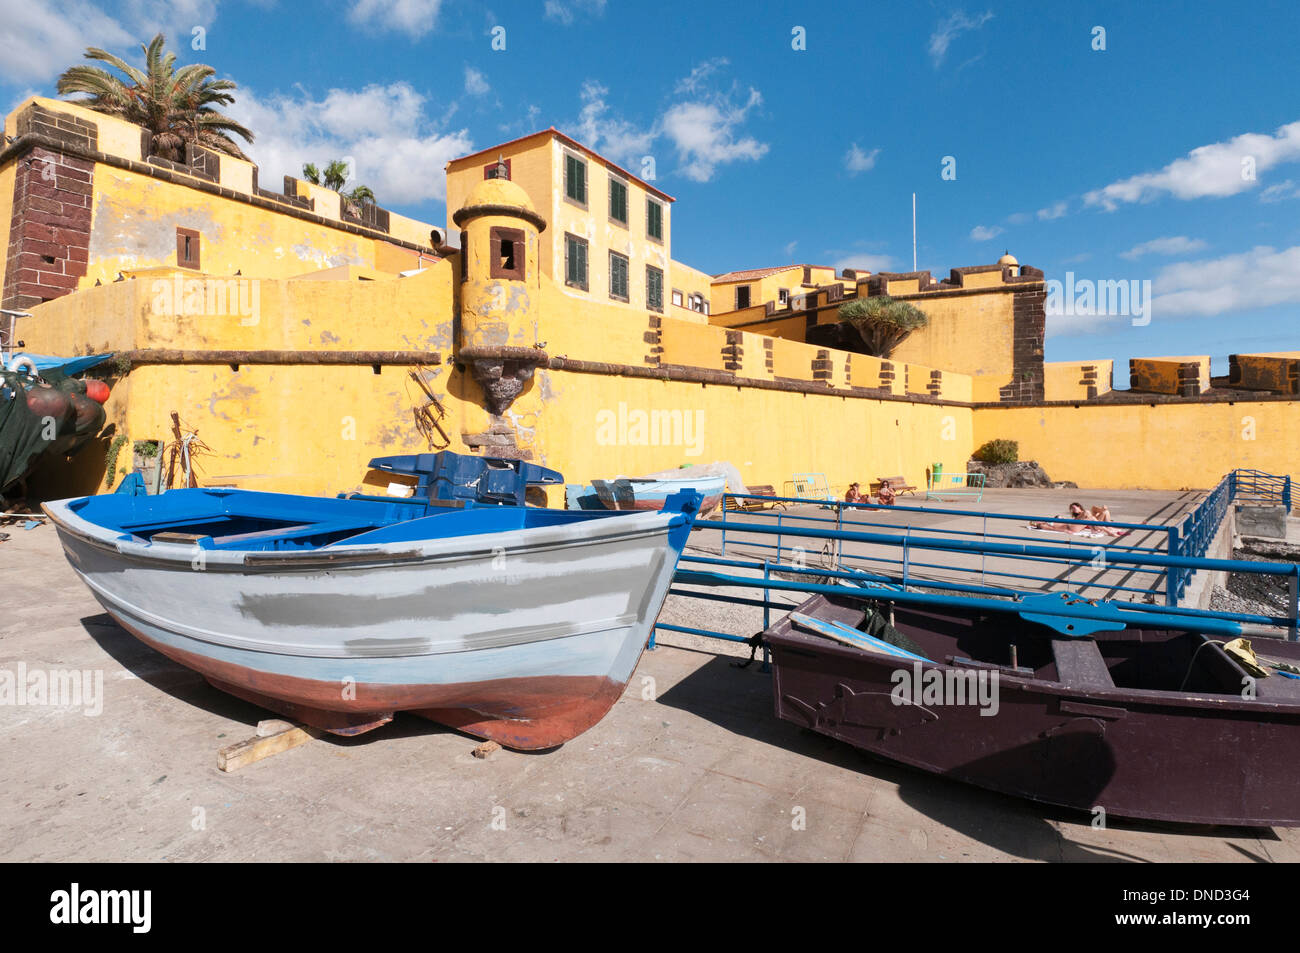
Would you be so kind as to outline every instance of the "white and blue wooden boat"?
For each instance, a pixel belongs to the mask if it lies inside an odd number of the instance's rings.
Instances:
[[[702,476],[687,478],[638,478],[596,479],[588,486],[570,485],[567,489],[567,502],[570,509],[597,510],[657,510],[664,506],[667,499],[684,490],[692,490],[701,494],[703,498],[700,509],[702,515],[709,513],[720,503],[726,488],[726,479],[720,476]]]
[[[679,493],[654,512],[567,511],[477,502],[313,497],[227,489],[181,489],[154,496],[102,495],[45,504],[71,564],[109,614],[137,638],[233,695],[337,734],[357,734],[388,722],[396,711],[409,711],[515,749],[540,749],[562,744],[599,721],[620,695],[646,644],[699,506],[697,493]]]

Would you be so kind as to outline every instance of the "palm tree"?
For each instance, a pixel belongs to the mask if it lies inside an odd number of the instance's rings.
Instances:
[[[347,163],[339,159],[334,159],[327,163],[323,172],[314,164],[308,163],[303,165],[303,174],[305,181],[339,192],[343,200],[345,212],[355,218],[360,218],[357,206],[376,204],[376,198],[371,188],[365,185],[358,185],[345,193],[344,188],[348,178],[349,168]]]
[[[840,306],[838,313],[841,323],[852,327],[860,338],[867,354],[887,359],[894,349],[914,330],[928,325],[928,318],[924,312],[907,302],[894,300],[889,295],[855,299]]]
[[[72,102],[144,127],[152,133],[152,154],[174,161],[183,161],[187,142],[243,159],[248,159],[231,136],[238,136],[251,145],[255,134],[217,109],[234,103],[231,93],[238,85],[231,80],[215,79],[215,69],[202,63],[175,68],[175,53],[164,53],[165,37],[160,33],[140,49],[146,54],[144,71],[99,48],[87,48],[85,59],[102,61],[125,74],[127,81],[98,66],[80,65],[69,67],[59,78],[56,89],[60,95],[84,94],[84,98]]]

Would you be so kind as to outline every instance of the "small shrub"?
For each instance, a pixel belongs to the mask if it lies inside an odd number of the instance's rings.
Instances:
[[[987,442],[974,452],[973,457],[977,460],[990,464],[998,464],[1013,463],[1018,461],[1018,441],[995,439]]]
[[[117,460],[120,452],[128,437],[124,434],[118,434],[111,441],[106,451],[105,462],[105,486],[112,487],[117,470]]]

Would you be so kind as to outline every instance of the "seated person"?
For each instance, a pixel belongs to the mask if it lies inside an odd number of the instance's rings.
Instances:
[[[860,490],[860,484],[857,482],[852,482],[849,486],[845,496],[845,502],[850,503],[864,503],[869,502],[869,496],[862,494]]]
[[[877,499],[881,505],[891,506],[895,504],[896,497],[893,489],[888,482],[882,483],[877,493]]]

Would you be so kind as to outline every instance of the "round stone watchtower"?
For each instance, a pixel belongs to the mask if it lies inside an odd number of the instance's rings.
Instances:
[[[533,375],[535,369],[550,360],[544,350],[528,338],[534,325],[532,308],[540,301],[539,235],[547,225],[522,188],[505,178],[491,178],[474,186],[462,207],[452,215],[454,223],[461,228],[460,323],[455,359],[467,366],[484,391],[485,402],[492,415],[503,415]]]

